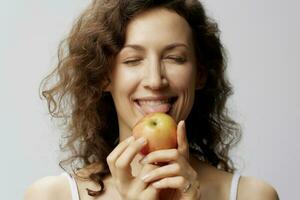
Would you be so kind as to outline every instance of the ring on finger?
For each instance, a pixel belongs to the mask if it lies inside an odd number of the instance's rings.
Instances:
[[[200,185],[198,181],[196,179],[192,184],[189,180],[186,186],[184,187],[182,191],[183,191],[183,193],[189,192],[187,191],[193,186],[198,192],[200,188]]]
[[[190,189],[192,184],[189,182],[188,183],[185,187],[184,186],[183,193],[185,193]]]

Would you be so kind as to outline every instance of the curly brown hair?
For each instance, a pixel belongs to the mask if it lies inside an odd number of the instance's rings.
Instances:
[[[230,172],[235,170],[233,162],[228,156],[230,148],[240,140],[240,126],[230,118],[225,104],[228,98],[232,93],[232,88],[225,74],[226,60],[224,49],[220,41],[220,34],[217,24],[207,16],[202,4],[197,0],[94,0],[84,11],[77,20],[67,38],[60,43],[58,54],[58,63],[56,68],[42,81],[40,89],[42,95],[47,101],[49,113],[55,118],[62,118],[66,129],[64,136],[64,142],[61,146],[62,150],[70,150],[69,158],[60,161],[60,166],[72,164],[72,169],[85,167],[95,164],[99,164],[100,168],[89,175],[90,179],[101,185],[100,191],[92,191],[87,189],[90,196],[100,195],[104,189],[103,178],[110,173],[106,160],[107,156],[118,143],[119,133],[117,116],[113,100],[110,94],[103,89],[109,84],[109,75],[114,59],[123,46],[124,42],[126,27],[130,20],[139,13],[153,8],[160,7],[174,11],[184,18],[189,24],[193,32],[196,55],[198,59],[198,67],[202,66],[207,79],[204,88],[196,91],[195,100],[191,113],[186,120],[187,134],[190,147],[190,153],[220,169]]]

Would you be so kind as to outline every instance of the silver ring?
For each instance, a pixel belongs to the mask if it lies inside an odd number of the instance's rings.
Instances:
[[[190,188],[192,184],[189,182],[185,187],[183,190],[183,193],[186,193]]]

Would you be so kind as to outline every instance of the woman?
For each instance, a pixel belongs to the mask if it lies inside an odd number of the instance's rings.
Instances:
[[[155,200],[160,199],[190,200],[195,199],[207,200],[214,199],[256,199],[273,200],[278,199],[276,192],[269,184],[251,177],[240,177],[228,156],[228,150],[239,140],[239,127],[226,113],[225,103],[231,92],[231,88],[225,76],[225,61],[223,49],[218,36],[218,29],[215,23],[208,19],[200,2],[193,0],[140,1],[136,0],[126,1],[122,0],[95,0],[81,16],[75,25],[66,41],[67,49],[61,48],[58,67],[45,79],[43,96],[47,99],[50,113],[53,117],[65,117],[68,134],[64,148],[71,150],[71,157],[60,164],[72,164],[75,173],[64,173],[58,176],[44,178],[36,182],[26,190],[25,199],[82,199],[122,199],[126,200],[143,199]],[[131,136],[134,125],[145,115],[154,112],[163,112],[172,116],[178,124],[177,131],[178,148],[155,151],[143,157],[139,152],[148,142],[143,138],[135,139]],[[59,80],[48,88],[46,83],[50,83],[50,79],[58,74]]]

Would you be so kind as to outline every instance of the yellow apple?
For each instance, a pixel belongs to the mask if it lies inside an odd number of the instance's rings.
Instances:
[[[150,113],[137,122],[133,129],[133,135],[136,139],[142,137],[147,138],[147,143],[140,152],[145,155],[153,151],[164,149],[177,148],[177,125],[174,119],[170,116],[164,113]]]

